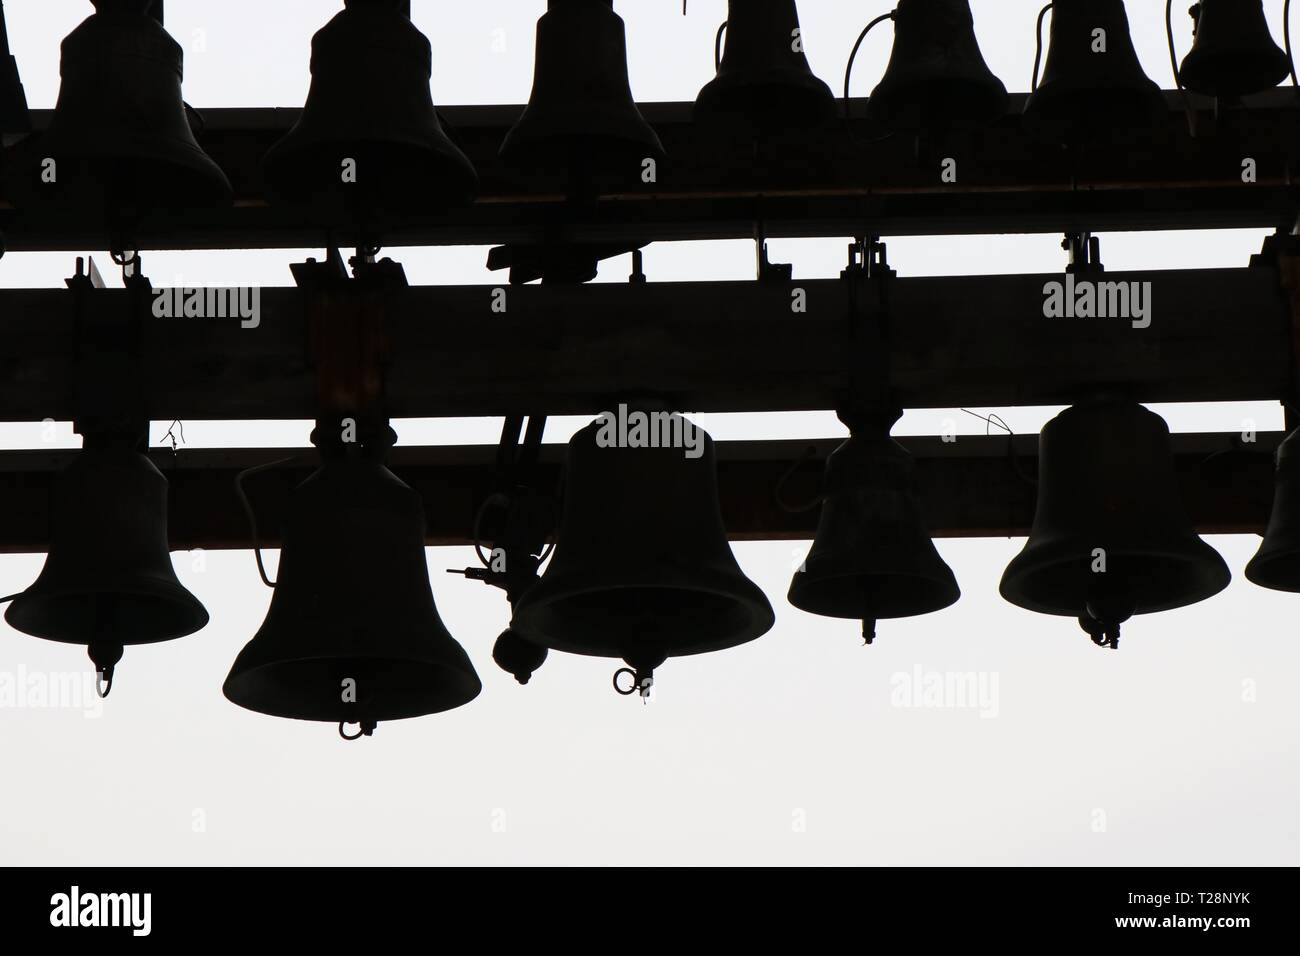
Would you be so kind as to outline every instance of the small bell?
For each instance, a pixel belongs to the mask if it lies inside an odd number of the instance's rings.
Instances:
[[[810,554],[793,578],[788,597],[791,604],[809,613],[864,621],[864,642],[874,641],[876,620],[923,615],[952,605],[961,595],[953,573],[938,553],[926,529],[915,485],[915,465],[910,455],[888,435],[888,425],[879,430],[859,429],[828,458],[823,508]]]
[[[640,183],[645,159],[661,160],[665,154],[658,136],[643,118],[631,93],[624,22],[614,11],[612,0],[548,0],[548,11],[537,24],[534,82],[528,105],[503,142],[500,156],[512,173],[531,183],[590,188],[597,184]]]
[[[758,638],[772,627],[775,618],[765,595],[741,572],[728,543],[719,506],[713,440],[680,416],[637,410],[604,416],[578,432],[568,445],[562,513],[554,555],[539,582],[520,596],[511,625],[523,638],[553,650],[623,659],[645,676],[668,657],[723,650]],[[633,445],[630,436],[647,421],[641,435],[694,434],[694,449],[656,440],[655,446]],[[629,441],[621,441],[617,434],[625,424]]]
[[[1278,448],[1276,459],[1276,482],[1272,510],[1261,545],[1245,569],[1247,579],[1259,586],[1276,590],[1300,592],[1300,436],[1300,431],[1293,431]]]
[[[81,451],[55,479],[50,550],[38,579],[9,605],[4,618],[16,630],[49,640],[86,645],[96,668],[110,685],[114,665],[122,658],[123,646],[161,642],[189,635],[207,625],[209,615],[200,602],[178,581],[168,549],[167,514],[167,480],[139,449],[135,437],[87,434]]]
[[[438,212],[471,199],[477,189],[477,176],[470,162],[443,131],[431,97],[432,54],[430,43],[393,0],[347,0],[345,8],[312,37],[311,86],[299,121],[263,158],[263,169],[273,200],[318,208],[330,218],[385,222],[414,213]]]
[[[1181,64],[1179,75],[1184,85],[1192,91],[1216,97],[1239,96],[1257,93],[1277,86],[1290,72],[1290,58],[1272,39],[1261,0],[1202,0],[1190,9],[1195,25],[1195,44]]]
[[[265,622],[237,657],[222,689],[228,699],[241,707],[279,717],[358,725],[366,736],[376,723],[440,712],[466,704],[477,696],[482,686],[465,652],[445,629],[433,601],[424,549],[425,518],[418,495],[375,459],[331,457],[292,493],[277,583]]]
[[[1032,611],[1090,619],[1115,632],[1130,615],[1169,610],[1202,601],[1227,587],[1231,575],[1219,554],[1197,536],[1182,508],[1168,428],[1160,417],[1136,403],[1118,398],[1102,398],[1068,408],[1045,426],[1040,437],[1038,500],[1032,528],[1024,549],[1007,567],[999,587],[1005,600]]]
[[[1024,111],[1024,125],[1033,135],[1062,144],[1079,144],[1152,128],[1164,120],[1169,108],[1159,87],[1144,74],[1134,48],[1123,0],[1053,0],[1050,44],[1041,83],[1029,96]]]
[[[895,41],[885,76],[868,98],[867,118],[887,130],[915,133],[930,133],[991,123],[1005,112],[1007,99],[1005,86],[987,67],[977,43],[969,0],[900,0],[895,15]]]
[[[155,18],[144,14],[148,3],[130,0],[93,0],[96,11],[63,40],[60,65],[61,83],[53,116],[43,137],[18,147],[8,178],[11,194],[21,203],[49,202],[84,207],[134,225],[133,217],[174,207],[183,209],[230,204],[233,192],[223,172],[200,147],[191,129],[182,96],[183,51]]]
[[[745,0],[730,0],[725,51],[716,77],[699,92],[693,113],[697,125],[710,125],[750,139],[819,127],[834,117],[835,101],[829,86],[813,74],[804,51],[795,0],[768,0],[762,4]]]

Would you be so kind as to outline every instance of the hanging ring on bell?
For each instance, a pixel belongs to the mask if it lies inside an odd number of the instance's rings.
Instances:
[[[613,686],[617,693],[623,696],[630,696],[640,691],[640,680],[637,671],[629,667],[624,667],[617,669],[613,676]],[[619,684],[620,677],[626,674],[632,678],[632,683],[630,687],[625,688]]]
[[[358,729],[355,734],[349,735],[346,731],[346,727],[349,721],[341,721],[338,728],[340,737],[347,741],[355,741],[367,735],[367,724],[363,721],[357,721]]]

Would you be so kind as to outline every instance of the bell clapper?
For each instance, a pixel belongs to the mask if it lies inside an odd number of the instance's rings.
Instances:
[[[358,726],[357,732],[353,734],[347,733],[346,728],[349,722],[344,720],[339,723],[339,734],[341,738],[347,741],[354,741],[359,739],[363,736],[372,736],[377,727],[377,722],[373,721],[362,720],[357,722]]]
[[[644,703],[648,703],[654,682],[654,669],[664,663],[668,655],[660,653],[649,653],[638,656],[636,659],[624,658],[628,666],[619,669],[614,673],[613,682],[616,692],[623,696],[640,695]],[[624,686],[619,683],[620,678],[626,674],[632,678],[631,686]]]
[[[101,699],[106,698],[111,691],[115,665],[123,656],[123,645],[109,640],[95,640],[88,647],[89,656],[96,669],[96,692]]]
[[[876,637],[876,621],[873,619],[863,619],[862,624],[862,633],[864,646],[872,645]]]
[[[1079,618],[1079,624],[1089,635],[1093,643],[1099,647],[1117,650],[1119,645],[1120,629],[1120,623],[1107,624],[1095,618],[1090,613]]]

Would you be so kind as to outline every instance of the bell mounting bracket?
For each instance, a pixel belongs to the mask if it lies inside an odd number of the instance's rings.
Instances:
[[[290,266],[296,283],[307,292],[308,360],[315,372],[317,423],[312,440],[326,454],[386,453],[395,438],[389,426],[385,400],[386,371],[392,351],[386,324],[387,300],[394,291],[408,287],[403,267],[390,259],[374,260],[375,249],[360,250],[350,261],[354,275],[349,278],[337,248],[330,248],[324,263],[313,259]]]
[[[754,237],[756,257],[756,271],[758,281],[788,282],[793,280],[793,265],[770,262],[764,223],[761,217],[755,220],[754,231]]]
[[[544,558],[543,548],[553,529],[554,517],[552,503],[531,488],[546,422],[546,416],[528,416],[525,431],[524,416],[507,416],[498,447],[493,492],[481,503],[475,523],[475,547],[484,566],[478,568],[448,569],[448,573],[459,574],[504,590],[511,607],[538,578],[537,571]],[[480,546],[482,540],[490,540],[494,552],[500,551],[505,566],[498,568],[494,558],[484,556]],[[487,516],[494,513],[499,516],[489,524]]]
[[[149,418],[145,390],[141,383],[145,380],[142,358],[144,316],[152,298],[152,286],[139,270],[139,255],[134,253],[124,274],[127,296],[106,301],[117,308],[105,307],[98,294],[105,285],[92,259],[76,258],[76,273],[65,281],[72,297],[74,315],[72,352],[74,368],[73,422],[76,434],[123,435],[140,444],[147,440]]]
[[[1060,247],[1068,252],[1067,274],[1079,274],[1100,273],[1105,271],[1100,255],[1100,238],[1087,231],[1066,234]]]
[[[888,265],[886,245],[876,237],[863,236],[849,246],[849,264],[840,276],[848,291],[847,351],[849,361],[847,391],[836,398],[837,417],[852,430],[860,428],[883,429],[886,434],[902,413],[892,387],[892,341],[888,302],[889,281],[897,275]]]

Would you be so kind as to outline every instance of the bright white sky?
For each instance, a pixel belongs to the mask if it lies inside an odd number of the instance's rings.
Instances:
[[[347,746],[328,725],[276,720],[234,708],[219,693],[231,660],[259,625],[270,597],[248,552],[175,556],[179,575],[212,612],[212,624],[186,640],[128,651],[100,717],[74,709],[0,707],[0,862],[23,864],[447,863],[1294,864],[1300,848],[1294,816],[1300,785],[1294,729],[1300,710],[1290,679],[1300,662],[1292,625],[1299,598],[1252,587],[1240,574],[1258,538],[1212,537],[1235,574],[1226,592],[1198,606],[1130,622],[1120,654],[1094,649],[1071,620],[1035,616],[1000,600],[997,579],[1023,540],[940,540],[964,592],[958,605],[930,617],[883,623],[876,646],[861,648],[856,623],[808,617],[783,600],[806,543],[736,544],[737,557],[775,606],[778,624],[764,639],[726,653],[673,661],[659,671],[653,704],[613,695],[610,661],[554,655],[526,689],[495,668],[489,651],[509,612],[498,591],[441,572],[473,563],[468,549],[431,549],[428,559],[441,616],[472,657],[486,688],[475,703],[444,715],[382,725],[374,738]],[[186,48],[186,100],[201,107],[301,105],[308,87],[309,35],[342,6],[332,0],[167,0],[168,29]],[[534,24],[543,0],[491,0],[470,5],[414,0],[413,18],[433,42],[437,104],[523,102],[531,84]],[[714,28],[727,14],[723,0],[692,0],[687,18],[676,0],[624,0],[634,92],[639,100],[691,100],[711,75]],[[1057,236],[892,239],[890,260],[903,276],[1060,271],[1064,261]],[[8,27],[31,107],[52,108],[57,94],[59,40],[92,10],[85,0],[7,0]],[[1103,259],[1110,270],[1244,266],[1264,231],[1102,236]],[[288,264],[321,250],[146,253],[146,272],[161,285],[291,285]],[[972,0],[984,57],[1012,91],[1028,88],[1038,0]],[[812,67],[838,90],[852,39],[888,1],[803,0],[799,8]],[[645,253],[651,281],[743,279],[753,274],[749,242],[656,244]],[[996,714],[892,706],[896,676],[975,671],[998,683]],[[388,249],[417,284],[500,283],[477,248]],[[717,439],[840,435],[844,429],[830,415],[698,416]],[[82,649],[30,639],[0,623],[0,674],[77,672],[88,666]],[[190,446],[302,445],[307,423],[185,423]],[[1277,406],[1161,406],[1175,431],[1236,430],[1249,417],[1262,429],[1281,427]],[[1170,88],[1161,0],[1128,0],[1135,41],[1148,75]],[[73,254],[9,254],[0,264],[0,287],[57,287],[72,270]],[[794,262],[797,277],[832,277],[843,267],[845,238],[771,243],[774,260]],[[405,443],[495,442],[500,420],[399,423]],[[983,433],[982,423],[953,409],[907,414],[897,434]],[[63,422],[51,442],[39,424],[0,426],[0,448],[74,447],[78,442]],[[855,67],[854,93],[864,96],[880,76],[890,43],[888,27],[873,32]],[[0,556],[0,595],[26,587],[39,571],[42,556]],[[1054,409],[998,410],[1016,432],[1036,431]],[[564,441],[583,421],[552,421],[547,440]],[[601,279],[625,280],[629,262],[607,262]],[[1182,2],[1175,21],[1182,52],[1191,40]],[[1280,42],[1282,0],[1265,2]],[[91,250],[111,285],[117,280],[103,250]]]

